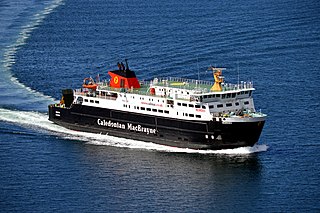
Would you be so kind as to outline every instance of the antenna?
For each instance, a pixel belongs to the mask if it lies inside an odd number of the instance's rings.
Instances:
[[[198,75],[198,80],[200,80],[200,76],[199,65],[198,54],[197,56],[197,61]]]
[[[239,85],[240,77],[239,74],[240,76],[239,69],[239,61],[237,61],[237,67],[238,81],[238,87]]]

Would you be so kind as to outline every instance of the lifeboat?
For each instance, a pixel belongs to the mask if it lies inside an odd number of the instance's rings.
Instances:
[[[85,78],[83,82],[83,86],[82,84],[83,88],[85,88],[95,90],[96,90],[97,86],[98,86],[91,77],[89,78]]]

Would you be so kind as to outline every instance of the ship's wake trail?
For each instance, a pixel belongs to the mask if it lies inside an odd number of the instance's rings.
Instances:
[[[211,154],[245,155],[248,154],[266,151],[269,148],[265,145],[256,145],[253,147],[243,147],[234,149],[216,150],[197,150],[182,148],[171,147],[162,145],[155,144],[150,142],[146,142],[128,139],[121,138],[105,135],[90,133],[80,132],[67,129],[59,126],[55,124],[48,120],[47,114],[38,112],[24,111],[11,110],[0,108],[0,121],[3,121],[17,124],[24,127],[32,129],[35,131],[40,131],[45,132],[48,134],[56,135],[60,137],[65,139],[76,140],[82,141],[88,144],[93,145],[112,146],[117,147],[137,149],[160,151],[167,152],[188,153]]]

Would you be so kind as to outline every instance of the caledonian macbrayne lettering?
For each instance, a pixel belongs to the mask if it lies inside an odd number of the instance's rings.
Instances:
[[[142,132],[148,134],[156,134],[156,129],[151,128],[147,128],[140,125],[134,125],[130,123],[127,123],[127,125],[118,122],[114,122],[110,120],[106,121],[106,120],[97,119],[97,124],[101,126],[111,127],[112,128],[125,129],[138,132]]]

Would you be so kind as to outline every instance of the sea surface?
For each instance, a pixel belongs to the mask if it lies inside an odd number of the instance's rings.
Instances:
[[[227,1],[205,0],[165,0],[161,1],[123,0],[0,0],[0,212],[320,212],[320,8],[319,0],[233,0]],[[128,58],[130,67],[134,70],[140,80],[167,76],[213,80],[212,73],[206,70],[210,65],[226,67],[224,74],[227,82],[236,83],[238,78],[243,81],[253,81],[256,89],[254,96],[256,109],[268,114],[268,118],[258,144],[251,148],[215,151],[201,151],[173,148],[144,142],[66,130],[48,121],[47,105],[61,99],[61,89],[80,87],[84,78],[98,75],[105,79],[109,70],[116,69],[116,63]]]

